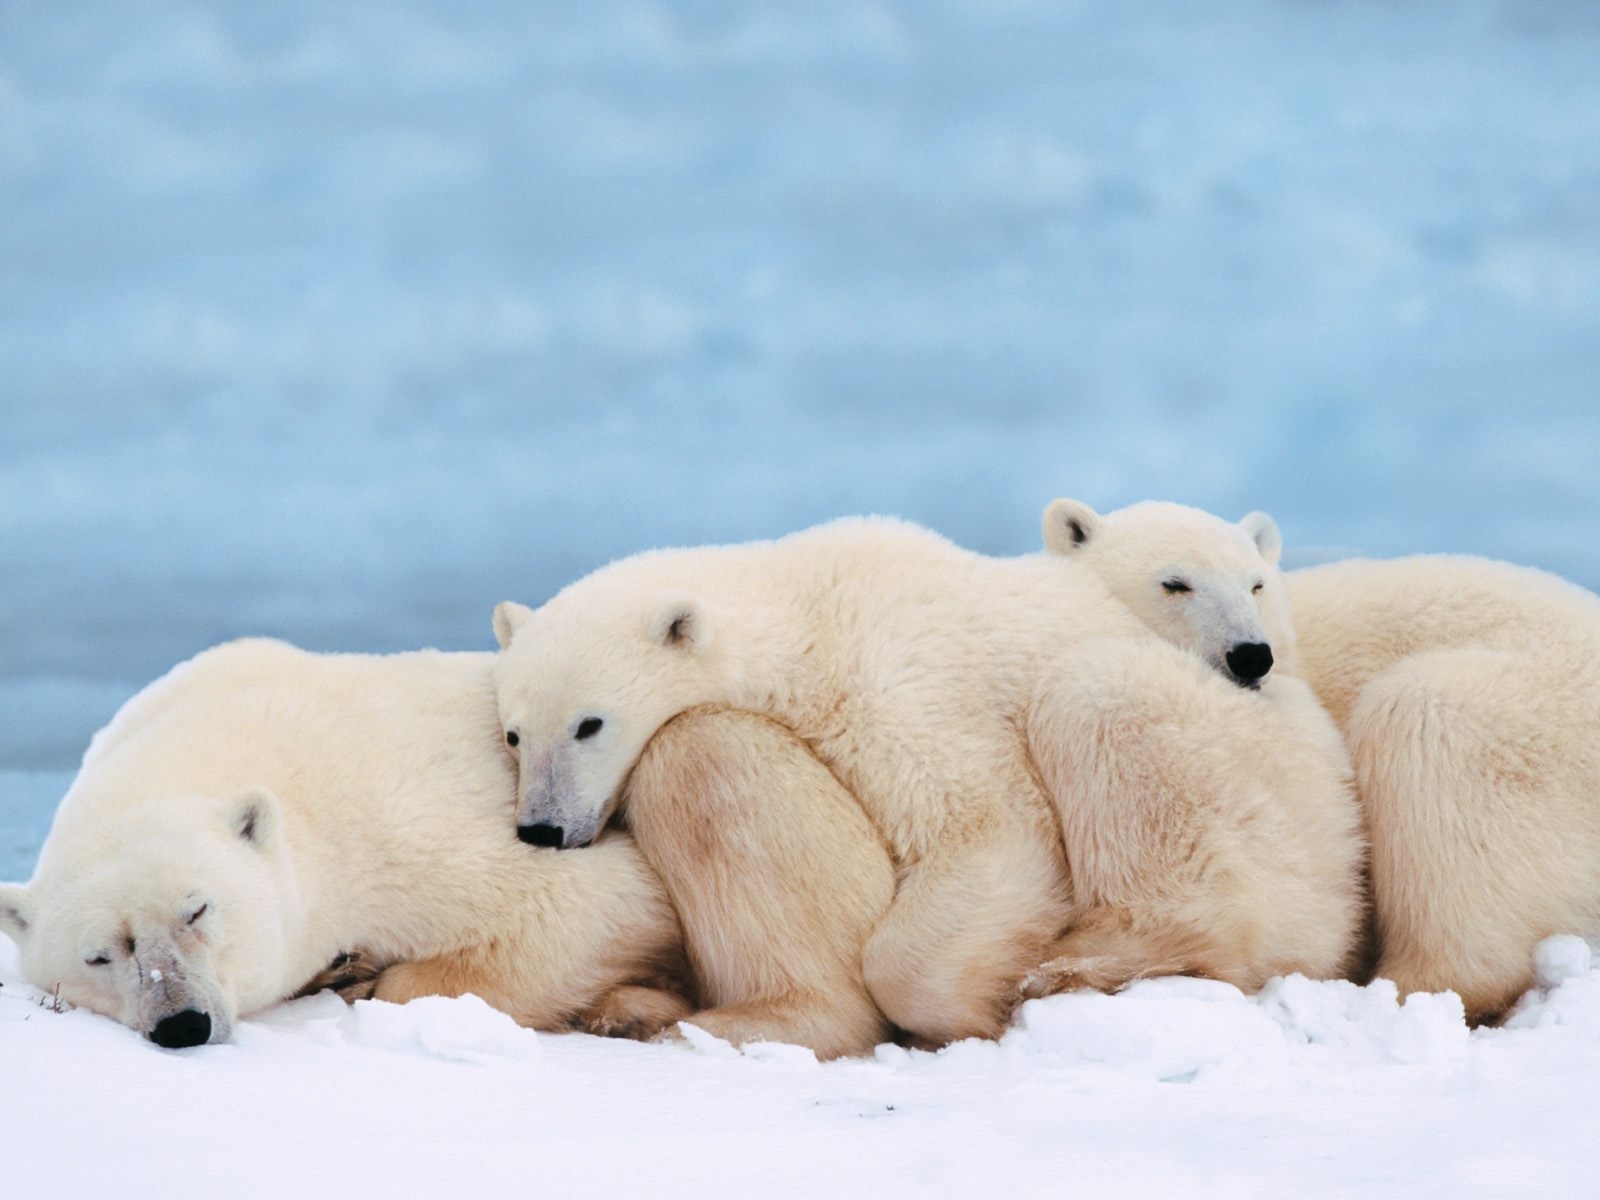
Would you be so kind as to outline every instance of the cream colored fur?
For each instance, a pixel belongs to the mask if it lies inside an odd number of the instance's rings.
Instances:
[[[793,733],[767,718],[746,712],[693,710],[668,722],[652,739],[629,784],[630,829],[647,858],[657,865],[682,918],[689,956],[706,1010],[690,1018],[695,1024],[732,1042],[783,1041],[807,1045],[824,1058],[867,1052],[892,1032],[866,990],[861,967],[865,946],[894,896],[894,870],[886,849],[854,798]]]
[[[1163,639],[1191,652],[1230,678],[1227,653],[1242,642],[1269,645],[1280,670],[1295,657],[1295,635],[1288,599],[1278,568],[1282,545],[1277,525],[1264,513],[1251,513],[1235,526],[1203,510],[1166,502],[1142,502],[1103,516],[1079,500],[1057,499],[1045,508],[1042,523],[1046,550],[1090,569],[1141,622]]]
[[[515,798],[515,766],[502,748],[488,654],[313,655],[276,642],[251,639],[208,650],[142,691],[94,741],[58,814],[29,887],[0,889],[0,924],[20,942],[24,974],[37,986],[147,1033],[172,1014],[193,1009],[210,1017],[212,1042],[227,1039],[234,1019],[294,993],[340,953],[355,952],[389,968],[378,981],[376,995],[399,1002],[419,994],[474,992],[531,1027],[561,1028],[578,1019],[649,1032],[689,1011],[678,997],[650,986],[681,955],[677,920],[663,888],[625,835],[611,836],[579,855],[523,847],[507,829]]]
[[[1347,752],[1336,729],[1304,683],[1282,678],[1255,692],[1236,687],[1194,659],[1157,656],[1143,643],[1117,642],[1100,654],[1076,656],[1061,673],[1032,727],[1034,744],[1076,749],[1039,758],[1056,799],[1077,898],[1093,910],[1054,950],[1059,957],[1027,981],[1030,995],[1070,986],[1115,987],[1136,975],[1197,973],[1253,990],[1275,976],[1296,972],[1319,978],[1336,976],[1348,968],[1364,913],[1360,877],[1365,848]]]
[[[1278,894],[1261,904],[1257,860],[1299,851],[1297,808],[1350,813],[1346,762],[1334,736],[1293,745],[1278,736],[1294,722],[1266,708],[1235,711],[1245,700],[1197,662],[1150,635],[1093,575],[1042,557],[1000,561],[969,553],[914,525],[873,519],[841,521],[767,544],[648,553],[610,566],[568,588],[536,613],[509,603],[497,610],[501,720],[518,741],[522,800],[517,821],[560,829],[568,845],[588,842],[608,819],[646,742],[679,712],[709,704],[763,714],[793,730],[859,800],[899,866],[898,891],[866,947],[863,978],[872,997],[895,1024],[930,1042],[999,1032],[1028,972],[1031,991],[1089,983],[1111,987],[1156,970],[1190,970],[1253,985],[1284,969],[1330,974],[1341,968],[1354,922],[1355,836],[1309,841],[1325,865],[1280,880],[1322,913],[1309,937],[1297,897]],[[1179,730],[1162,714],[1173,704],[1193,713],[1192,727]],[[1244,888],[1246,902],[1223,918],[1231,888]],[[1061,824],[1090,835],[1061,848]],[[634,824],[651,820],[634,794],[628,811]]]
[[[1151,628],[1217,666],[1255,608],[1257,629],[1272,642],[1277,664],[1263,694],[1298,674],[1312,686],[1350,745],[1372,844],[1371,882],[1378,940],[1377,970],[1407,991],[1455,989],[1475,1019],[1499,1014],[1532,983],[1534,945],[1552,932],[1600,932],[1600,598],[1543,572],[1464,556],[1420,556],[1390,561],[1355,560],[1279,575],[1277,527],[1259,513],[1236,525],[1177,505],[1141,504],[1102,517],[1077,501],[1056,501],[1045,513],[1046,542],[1053,551],[1099,567]],[[1160,584],[1177,576],[1194,583],[1195,591],[1172,596]]]
[[[1062,808],[1065,840],[1076,878],[1085,873],[1077,864],[1110,840],[1136,885],[1161,895],[1160,881],[1171,881],[1169,911],[1118,904],[1115,894],[1106,897],[1108,920],[1126,924],[1134,913],[1170,928],[1174,946],[1209,940],[1209,973],[1249,986],[1292,969],[1323,976],[1347,964],[1361,912],[1359,871],[1365,848],[1347,755],[1334,725],[1304,682],[1270,675],[1254,690],[1228,685],[1197,695],[1185,673],[1169,666],[1170,680],[1154,669],[1130,679],[1117,668],[1097,677],[1086,671],[1060,681],[1083,704],[1093,697],[1118,713],[1099,728],[1114,738],[1098,761],[1099,778],[1063,781],[1061,788],[1077,787],[1087,799]],[[1227,663],[1228,650],[1241,643],[1270,645],[1281,660],[1294,658],[1294,632],[1276,563],[1282,546],[1276,526],[1265,514],[1253,513],[1236,526],[1186,506],[1149,501],[1103,516],[1081,502],[1062,499],[1047,505],[1042,522],[1047,551],[1094,575],[1147,628],[1238,684]],[[1185,763],[1183,774],[1152,784],[1126,773],[1141,759],[1128,748],[1138,743],[1158,761]],[[1261,759],[1246,773],[1235,760],[1245,730]],[[1063,724],[1054,741],[1083,740],[1091,731]],[[1181,970],[1174,956],[1152,963],[1148,974]],[[1105,797],[1099,812],[1088,798]]]
[[[1471,557],[1421,556],[1389,561],[1348,561],[1294,572],[1285,577],[1300,637],[1300,668],[1345,732],[1354,760],[1374,843],[1371,872],[1381,955],[1377,970],[1407,991],[1454,989],[1476,1019],[1499,1014],[1533,983],[1533,947],[1553,933],[1600,934],[1600,598],[1544,572]]]

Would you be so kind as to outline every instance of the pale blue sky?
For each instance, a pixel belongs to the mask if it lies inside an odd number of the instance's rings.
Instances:
[[[0,768],[68,766],[122,697],[179,658],[228,635],[272,632],[319,648],[487,647],[493,602],[538,599],[607,558],[652,545],[767,536],[845,512],[896,512],[994,553],[1034,549],[1039,508],[1063,492],[1107,508],[1148,495],[1279,516],[1294,555],[1465,549],[1552,567],[1594,586],[1600,512],[1600,19],[1587,3],[1122,3],[634,4],[34,2],[0,11]]]

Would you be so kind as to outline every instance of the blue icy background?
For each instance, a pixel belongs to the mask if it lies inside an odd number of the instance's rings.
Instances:
[[[603,560],[651,545],[768,536],[844,512],[898,512],[989,552],[1031,550],[1043,501],[1066,492],[1107,508],[1146,495],[1278,515],[1300,561],[1351,551],[1477,550],[1600,583],[1600,418],[1600,8],[1583,0],[1388,4],[1266,0],[1126,4],[1112,0],[854,4],[369,2],[212,5],[15,0],[0,7],[0,879],[24,874],[86,736],[137,686],[207,643],[264,632],[323,648],[486,647],[492,602],[537,599]]]

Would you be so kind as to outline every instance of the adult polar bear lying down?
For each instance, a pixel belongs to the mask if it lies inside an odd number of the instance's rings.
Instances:
[[[1237,526],[1185,506],[1148,502],[1102,516],[1077,500],[1057,500],[1044,513],[1044,538],[1049,549],[1096,572],[1150,628],[1244,683],[1257,684],[1268,671],[1309,681],[1349,742],[1371,840],[1371,881],[1380,973],[1407,991],[1455,990],[1474,1019],[1494,1017],[1531,986],[1536,943],[1554,933],[1600,934],[1600,597],[1544,572],[1468,556],[1416,556],[1387,561],[1350,560],[1279,575],[1281,537],[1270,518],[1254,513]]]
[[[227,1039],[233,1020],[294,994],[339,954],[355,951],[383,966],[375,994],[387,1000],[473,991],[529,1026],[651,1033],[690,1011],[679,995],[655,986],[676,976],[683,955],[678,920],[658,879],[625,835],[606,838],[581,855],[559,855],[521,845],[506,828],[515,804],[515,768],[502,746],[488,654],[316,655],[273,641],[247,639],[209,650],[142,690],[94,740],[55,820],[30,886],[0,888],[0,925],[19,942],[28,980],[174,1047]],[[746,786],[741,753],[761,759],[763,788],[785,784],[800,820],[818,804],[816,846],[849,834],[854,801],[796,749],[790,736],[747,717],[690,714],[645,764],[662,779],[700,778],[711,755],[725,792]],[[782,996],[821,1045],[871,1043],[882,1027],[859,982],[860,927],[853,948],[789,960],[780,928],[767,952],[780,974],[757,980],[711,975],[708,990],[718,1003]],[[875,854],[839,848],[861,881],[835,901],[871,913],[874,864],[883,906],[890,886],[887,862],[858,814],[855,839]],[[839,937],[851,937],[851,913],[829,914]]]
[[[501,718],[520,759],[523,836],[557,846],[587,845],[616,809],[641,753],[665,722],[695,705],[721,705],[766,715],[793,729],[857,797],[892,852],[901,875],[893,904],[868,941],[863,967],[870,994],[894,1023],[931,1043],[1000,1031],[1030,971],[1030,990],[1119,985],[1139,975],[1190,971],[1253,987],[1287,970],[1327,977],[1343,969],[1358,921],[1360,841],[1344,746],[1307,690],[1296,703],[1265,705],[1153,636],[1090,575],[1045,558],[987,559],[902,521],[839,521],[768,543],[655,552],[615,563],[568,587],[536,613],[509,602],[496,610]],[[714,866],[729,890],[770,894],[773,882],[744,874],[718,839],[726,806],[707,811],[680,789],[666,819],[636,790],[628,800],[629,821],[646,854],[669,879]],[[675,895],[686,922],[719,931],[718,913]],[[825,860],[812,889],[833,886]]]

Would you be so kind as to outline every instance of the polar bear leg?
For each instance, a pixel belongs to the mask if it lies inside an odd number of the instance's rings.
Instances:
[[[440,944],[436,935],[423,943],[356,946],[366,956],[386,965],[372,991],[376,998],[400,1003],[418,996],[474,993],[527,1027],[553,1031],[602,1022],[644,1037],[681,1016],[686,1007],[649,992],[682,992],[687,970],[677,918],[665,889],[631,839],[617,833],[581,850],[557,851],[524,847],[507,828],[505,838],[482,848],[481,876],[461,894],[459,931],[470,940],[442,953],[426,953]]]
[[[1101,910],[1078,925],[1050,946],[1048,960],[1025,976],[1019,990],[1019,999],[1035,998],[1078,989],[1114,991],[1137,979],[1178,974],[1203,974],[1193,964],[1210,960],[1215,951],[1207,938],[1177,927],[1139,928],[1129,921],[1125,913]]]
[[[987,828],[967,829],[905,871],[893,907],[868,944],[865,962],[867,984],[878,1005],[895,1024],[927,1044],[940,1045],[967,1037],[998,1037],[1009,1021],[1021,977],[1040,962],[1046,947],[1069,919],[1066,884],[1057,837],[1014,814],[992,814]]]
[[[616,988],[601,998],[598,1004],[579,1019],[579,1026],[585,1031],[599,1036],[649,1040],[691,1015],[692,1007],[678,991],[643,985],[624,985]]]
[[[1051,951],[1056,959],[1027,980],[1025,995],[1082,986],[1112,989],[1149,974],[1180,973],[1216,978],[1250,989],[1287,970],[1324,978],[1341,972],[1351,955],[1361,916],[1359,874],[1363,847],[1347,758],[1332,726],[1305,696],[1268,697],[1233,687],[1172,648],[1117,640],[1067,661],[1032,707],[1027,733],[1035,762],[1057,805],[1075,895],[1084,915]]]
[[[730,1042],[781,1041],[805,1044],[825,1058],[866,1052],[890,1034],[861,977],[863,948],[894,895],[894,873],[887,851],[855,799],[796,735],[765,717],[745,712],[694,710],[671,721],[652,739],[629,781],[626,819],[641,849],[657,869],[680,914],[688,951],[707,1010],[688,1019]]]
[[[576,1006],[573,998],[564,1006],[550,1003],[547,989],[526,987],[527,955],[514,963],[504,943],[477,945],[434,958],[396,963],[380,973],[369,990],[372,998],[400,1004],[422,996],[476,995],[528,1027],[546,1030],[576,1028],[602,1036],[649,1039],[687,1016],[691,1010],[671,972],[663,972],[657,986],[643,982],[614,985],[594,999]],[[348,999],[356,998],[351,993],[341,992]]]
[[[1535,660],[1533,654],[1464,649],[1413,655],[1367,683],[1351,708],[1348,736],[1373,842],[1371,873],[1381,955],[1378,972],[1408,991],[1456,989],[1473,1019],[1493,1017],[1533,983],[1532,956],[1537,942],[1554,932],[1590,933],[1600,910],[1600,809],[1593,742],[1600,719],[1593,682],[1576,679],[1569,664]]]

